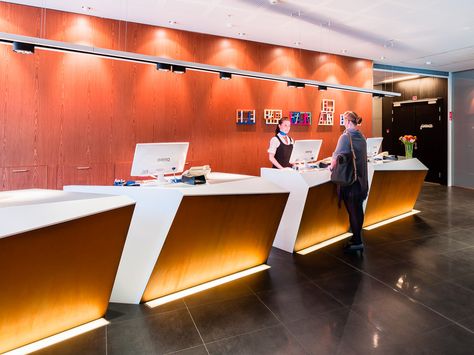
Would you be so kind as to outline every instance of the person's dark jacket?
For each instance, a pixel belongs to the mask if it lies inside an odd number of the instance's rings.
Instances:
[[[333,154],[333,159],[339,154],[351,153],[350,142],[348,135],[349,133],[351,135],[352,141],[353,146],[356,157],[356,163],[358,179],[361,187],[361,191],[364,198],[366,198],[368,191],[368,187],[367,154],[367,148],[366,139],[360,131],[356,129],[347,129],[339,138],[336,149]]]

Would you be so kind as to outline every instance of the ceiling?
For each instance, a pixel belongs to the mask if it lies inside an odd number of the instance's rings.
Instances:
[[[381,64],[444,71],[458,71],[474,69],[474,1],[469,0],[316,0],[80,0],[34,0],[30,1],[7,1],[9,2],[87,14],[102,17],[167,27],[274,44],[369,59]]]

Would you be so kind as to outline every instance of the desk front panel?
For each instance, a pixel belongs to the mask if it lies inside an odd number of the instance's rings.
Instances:
[[[375,170],[373,176],[365,212],[364,227],[368,226],[411,211],[414,207],[422,187],[427,171],[423,170],[389,171],[379,171]]]
[[[314,186],[309,189],[305,204],[295,245],[294,250],[298,251],[327,240],[347,232],[349,228],[349,224],[348,215],[342,201],[339,209],[338,204],[338,198],[336,185],[331,182],[327,182],[320,185]]]
[[[105,316],[113,284],[134,208],[132,205],[11,236],[0,239],[0,353],[13,349]]]
[[[288,197],[288,193],[227,195],[203,196],[184,196],[149,280],[141,301],[144,302],[173,293],[225,276],[265,263],[267,259]]]

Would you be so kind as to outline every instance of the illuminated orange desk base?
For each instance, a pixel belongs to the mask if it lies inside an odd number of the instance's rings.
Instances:
[[[349,221],[347,212],[341,200],[341,208],[338,207],[338,197],[336,189],[336,185],[331,182],[327,182],[320,185],[310,187],[308,192],[295,244],[294,251],[297,252],[301,250],[328,240],[345,233],[349,230]]]
[[[411,211],[414,207],[420,192],[428,170],[406,170],[404,171],[374,171],[374,173],[370,189],[365,212],[364,227],[368,226]]]
[[[288,197],[286,192],[276,194],[256,194],[201,196],[184,196],[170,229],[142,297],[141,302],[145,302],[174,293],[265,263],[269,255],[277,228]]]
[[[105,316],[112,288],[134,207],[131,205],[7,237],[0,238],[0,353],[10,350]]]

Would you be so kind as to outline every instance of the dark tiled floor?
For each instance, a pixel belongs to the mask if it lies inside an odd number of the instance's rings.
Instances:
[[[363,257],[343,254],[339,243],[305,256],[289,254],[274,248],[268,262],[273,268],[259,274],[153,309],[135,305],[110,304],[106,318],[112,323],[108,326],[43,350],[42,354],[243,354],[472,354],[474,347],[474,191],[427,184],[423,189],[416,207],[421,213],[365,233],[366,250]]]

